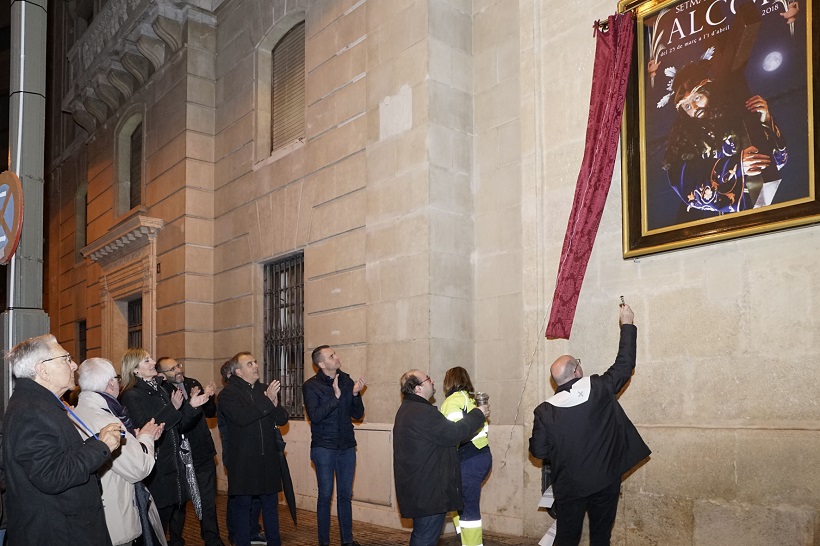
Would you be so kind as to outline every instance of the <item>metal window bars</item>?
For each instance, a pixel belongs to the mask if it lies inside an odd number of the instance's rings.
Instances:
[[[264,266],[264,366],[266,378],[270,380],[276,379],[281,382],[280,401],[288,411],[290,418],[304,419],[304,407],[301,388],[304,380],[304,255],[300,253]]]

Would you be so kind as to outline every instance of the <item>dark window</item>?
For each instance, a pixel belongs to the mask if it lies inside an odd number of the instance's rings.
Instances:
[[[84,248],[87,244],[87,232],[88,210],[88,200],[87,189],[82,197],[81,206],[81,212],[82,224],[80,227],[82,228],[81,232],[81,236],[79,241]]]
[[[87,350],[87,337],[86,320],[79,320],[77,324],[76,341],[77,339],[76,352],[76,362],[81,363],[86,360]]]
[[[128,322],[128,348],[143,348],[142,331],[142,299],[140,298],[128,302],[127,312]]]
[[[140,122],[135,128],[131,135],[130,150],[130,201],[129,201],[131,209],[141,204],[141,174],[143,149],[142,126]]]
[[[281,382],[280,399],[291,418],[304,419],[304,408],[301,388],[304,380],[304,323],[303,319],[304,287],[303,275],[304,267],[304,256],[300,254],[264,266],[264,318],[265,322],[264,341],[264,363],[267,379]]]
[[[271,125],[272,150],[275,150],[305,136],[305,25],[303,21],[293,28],[277,43],[272,52]]]

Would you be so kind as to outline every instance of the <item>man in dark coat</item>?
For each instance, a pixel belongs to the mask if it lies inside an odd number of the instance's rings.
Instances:
[[[106,525],[97,470],[110,459],[111,452],[120,448],[120,424],[108,425],[83,442],[59,397],[74,386],[74,375],[77,365],[51,334],[22,341],[7,354],[7,361],[17,379],[4,419],[2,462],[6,480],[6,507],[8,511],[8,543],[17,546],[66,545],[111,545]]]
[[[252,353],[240,352],[231,359],[227,371],[229,376],[226,386],[220,394],[218,402],[220,411],[224,416],[230,441],[227,446],[227,452],[223,454],[228,475],[228,493],[232,498],[233,529],[236,546],[250,546],[249,524],[252,496],[260,497],[266,537],[269,546],[277,546],[281,544],[278,515],[278,493],[282,488],[279,464],[279,450],[276,439],[276,427],[286,424],[288,419],[287,411],[279,404],[278,395],[281,386],[275,379],[269,386],[259,381],[259,366]]]
[[[352,420],[361,420],[364,413],[361,392],[366,383],[362,376],[354,382],[349,375],[340,370],[341,362],[333,349],[325,344],[312,350],[312,363],[318,367],[318,373],[303,384],[304,401],[311,427],[311,442],[310,457],[315,466],[318,487],[317,504],[318,537],[320,546],[328,546],[330,542],[330,519],[331,499],[335,477],[337,510],[342,546],[359,546],[352,536],[352,488],[356,462],[356,443]]]
[[[585,378],[579,360],[567,355],[558,358],[551,366],[551,375],[558,387],[556,394],[535,409],[532,436],[529,441],[530,451],[534,457],[550,462],[557,516],[556,546],[577,545],[581,538],[584,515],[589,512],[590,546],[608,545],[616,514],[622,476],[651,453],[618,402],[617,395],[630,378],[636,363],[636,346],[637,328],[633,325],[634,313],[628,305],[622,305],[620,311],[621,332],[619,350],[614,364],[602,375],[594,375]]]
[[[216,452],[212,437],[206,418],[213,418],[216,414],[216,405],[213,398],[209,398],[207,402],[201,406],[197,417],[184,424],[180,431],[189,441],[201,503],[200,534],[206,546],[224,546],[219,532],[216,509],[216,467],[214,459]],[[175,389],[182,393],[185,400],[183,404],[188,404],[191,396],[204,392],[212,397],[216,389],[212,381],[205,389],[196,379],[185,376],[183,366],[171,357],[160,357],[156,363],[156,370],[167,379],[162,384],[171,395]]]
[[[429,402],[435,392],[433,380],[423,372],[411,369],[402,376],[400,383],[403,400],[395,418],[393,431],[394,441],[394,474],[396,491],[401,517],[413,519],[413,530],[410,540],[410,546],[435,546],[439,539],[447,512],[458,511],[463,507],[459,457],[456,449],[460,443],[470,439],[477,429],[481,428],[490,411],[486,405],[475,408],[458,422],[450,421]]]
[[[251,544],[268,544],[260,525],[261,509],[261,503],[258,497],[253,497],[252,501],[249,525],[249,534],[251,538]],[[217,422],[220,435],[222,457],[223,465],[225,465],[225,455],[228,450],[229,440],[226,419],[220,405],[217,402]],[[230,544],[235,543],[233,530],[234,510],[233,498],[228,496],[226,504],[226,514],[225,518],[228,537]],[[229,373],[230,363],[230,359],[221,365],[220,373],[224,385],[226,385],[230,377]]]

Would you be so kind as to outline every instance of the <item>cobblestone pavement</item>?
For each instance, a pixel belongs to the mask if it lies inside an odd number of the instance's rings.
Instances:
[[[317,528],[315,512],[298,510],[297,514],[298,526],[295,526],[285,505],[280,504],[280,532],[283,546],[317,546]],[[354,521],[354,538],[363,546],[396,546],[409,544],[409,531],[390,528]],[[199,527],[190,502],[188,508],[184,533],[186,546],[203,546],[203,542],[199,534]],[[535,545],[537,540],[484,533],[484,546],[514,546]],[[217,509],[220,530],[226,546],[228,546],[225,518],[227,496],[217,495]],[[336,519],[332,516],[331,529],[331,545],[339,545],[340,541]],[[460,542],[455,535],[442,537],[438,546],[460,546]]]

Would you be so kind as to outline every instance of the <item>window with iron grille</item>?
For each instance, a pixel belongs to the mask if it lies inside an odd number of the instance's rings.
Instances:
[[[272,54],[271,111],[271,142],[272,152],[305,136],[305,23],[301,22],[286,33],[273,49]]]
[[[304,296],[304,255],[300,253],[286,259],[267,264],[264,269],[264,362],[266,377],[270,380],[277,380],[281,382],[280,400],[289,413],[291,419],[304,419],[304,408],[302,394],[302,386],[304,379]]]
[[[128,326],[128,348],[143,348],[142,329],[142,297],[128,302],[127,310]]]

